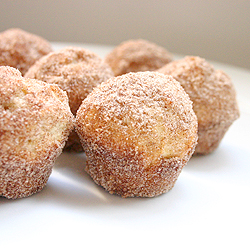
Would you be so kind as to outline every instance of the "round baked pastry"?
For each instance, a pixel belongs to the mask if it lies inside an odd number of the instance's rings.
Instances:
[[[115,76],[116,76],[131,72],[148,71],[152,71],[157,69],[172,61],[172,55],[164,48],[154,43],[141,39],[136,40],[131,40],[125,41],[116,47],[106,56],[105,61],[109,64],[113,71]]]
[[[227,74],[220,70],[215,70],[213,66],[204,59],[199,57],[189,56],[185,58],[169,63],[157,71],[172,76],[180,83],[193,102],[193,107],[198,119],[198,143],[195,150],[195,154],[207,154],[213,151],[217,148],[228,129],[231,125],[239,116],[239,109],[237,103],[235,90],[231,80]]]
[[[108,191],[126,197],[138,196],[143,197],[153,197],[166,192],[173,187],[182,169],[193,153],[197,139],[197,118],[192,108],[192,104],[188,96],[178,82],[170,76],[154,72],[136,72],[112,78],[98,86],[82,103],[77,113],[76,120],[76,129],[81,139],[87,157],[86,170],[97,184],[101,185]]]
[[[29,196],[41,190],[45,185],[51,173],[54,162],[61,152],[64,146],[69,134],[73,127],[73,116],[69,108],[67,95],[58,86],[47,84],[41,81],[23,78],[21,74],[17,69],[7,66],[1,66],[0,69],[0,168],[0,196],[4,196],[12,199],[20,198]]]
[[[113,76],[113,73],[110,67],[96,54],[83,48],[73,47],[67,47],[62,50],[50,53],[39,60],[33,65],[25,75],[25,77],[38,79],[51,84],[57,84],[61,88],[67,92],[69,100],[69,105],[74,116],[81,103],[87,96],[97,85]],[[78,137],[75,132],[72,132],[67,143],[68,150],[80,151],[82,148]]]
[[[0,33],[0,66],[9,66],[17,68],[24,75],[27,71],[38,59],[52,51],[51,44],[45,39],[34,34],[29,33],[20,29],[14,28]]]

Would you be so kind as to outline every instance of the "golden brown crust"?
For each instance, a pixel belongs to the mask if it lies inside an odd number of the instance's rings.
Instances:
[[[75,47],[67,47],[59,51],[53,52],[42,58],[33,65],[25,75],[24,77],[38,79],[51,84],[56,84],[66,91],[69,98],[69,104],[72,112],[74,116],[81,103],[87,96],[97,85],[113,76],[113,73],[110,67],[96,54],[86,49]],[[81,151],[82,149],[78,136],[73,132],[70,136],[66,146],[67,150]]]
[[[166,49],[146,40],[140,39],[136,40],[129,40],[122,43],[116,47],[106,56],[105,60],[111,67],[113,71],[115,76],[116,76],[131,72],[146,71],[152,71],[157,69],[172,61],[172,56]]]
[[[46,183],[50,175],[55,160],[62,150],[64,146],[69,134],[73,127],[73,116],[69,108],[67,95],[57,85],[50,85],[37,80],[23,78],[18,70],[7,66],[2,66],[0,69],[0,141],[1,145],[0,152],[0,195],[14,199],[28,196],[42,189]]]
[[[37,79],[52,84],[56,84],[68,94],[70,107],[73,114],[75,114],[81,103],[93,89],[97,85],[113,76],[113,74],[110,68],[99,56],[92,52],[83,48],[73,47],[66,47],[59,51],[53,52],[42,58],[33,65],[26,74],[25,77]]]
[[[198,133],[199,139],[195,151],[196,154],[207,154],[213,151],[217,148],[226,132],[230,126],[239,116],[239,109],[237,103],[235,90],[230,78],[222,71],[213,69],[215,68],[205,60],[199,57],[188,56],[180,60],[172,62],[159,69],[158,72],[173,76],[176,80],[180,82],[182,86],[190,97],[193,102],[193,107],[198,119]]]
[[[76,120],[76,128],[81,140],[87,156],[87,164],[86,169],[97,184],[101,185],[111,193],[117,193],[124,197],[137,196],[153,197],[171,189],[182,169],[192,155],[197,139],[197,119],[193,111],[191,101],[178,82],[169,76],[153,72],[139,72],[137,73],[130,73],[110,79],[100,85],[84,100],[77,113]]]
[[[116,194],[120,195],[124,198],[129,197],[154,197],[167,192],[172,189],[182,169],[189,159],[187,156],[182,159],[176,157],[169,159],[161,159],[158,165],[154,165],[147,169],[143,167],[142,155],[131,155],[130,157],[121,155],[114,151],[108,151],[106,147],[102,147],[97,144],[92,144],[90,140],[85,147],[84,147],[88,156],[87,161],[86,170],[97,184],[103,187],[112,194]]]
[[[52,47],[49,42],[45,40],[45,39],[34,34],[29,33],[20,29],[14,28],[0,33],[0,66],[9,66],[17,68],[24,75],[27,71],[38,59],[52,51]]]

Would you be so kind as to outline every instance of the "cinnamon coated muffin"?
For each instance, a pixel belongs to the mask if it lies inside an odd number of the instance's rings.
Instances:
[[[172,76],[180,83],[193,102],[193,107],[198,119],[198,143],[195,150],[195,154],[207,154],[213,152],[219,145],[225,134],[234,121],[239,118],[239,110],[236,98],[236,92],[232,82],[228,75],[224,72],[220,70],[215,70],[213,66],[204,59],[199,57],[191,56],[186,56],[185,58],[169,63],[157,71]]]
[[[27,71],[38,59],[52,51],[52,46],[48,41],[41,37],[36,35],[17,28],[13,28],[7,30],[0,33],[0,66],[9,66],[17,68],[20,72],[24,75]]]
[[[7,66],[1,66],[0,69],[0,168],[0,195],[13,199],[25,197],[29,196],[43,189],[47,182],[52,170],[53,165],[56,159],[62,151],[69,134],[73,127],[73,116],[70,110],[66,93],[57,86],[48,84],[37,80],[23,78],[21,74],[17,69]]]
[[[141,39],[136,40],[131,40],[125,41],[117,46],[106,56],[105,61],[109,64],[113,71],[115,76],[116,76],[131,72],[146,71],[152,71],[157,69],[172,61],[172,55],[164,48],[154,43]]]
[[[51,84],[57,84],[62,89],[66,91],[69,99],[69,104],[72,112],[74,116],[81,103],[87,96],[97,85],[113,76],[113,73],[110,67],[96,54],[86,49],[77,47],[67,47],[58,51],[50,53],[39,60],[31,67],[25,75],[24,77],[38,79]],[[82,149],[79,139],[75,132],[72,132],[66,146],[68,150],[81,151]]]
[[[192,103],[180,84],[170,76],[154,72],[136,72],[112,78],[95,88],[82,103],[76,115],[76,128],[85,150],[87,159],[86,170],[96,183],[100,185],[110,192],[126,197],[138,196],[143,197],[153,197],[166,192],[173,187],[182,169],[187,163],[194,151],[197,139],[197,119],[192,107]]]

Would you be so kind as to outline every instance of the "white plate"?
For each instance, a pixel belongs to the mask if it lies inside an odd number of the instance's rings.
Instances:
[[[130,198],[124,199],[115,195],[111,195],[95,184],[88,175],[84,172],[85,158],[84,154],[74,154],[64,153],[59,157],[46,187],[39,193],[27,198],[15,200],[8,200],[2,197],[0,199],[0,249],[24,249],[28,249],[49,247],[77,249],[91,248],[128,249],[158,248],[181,249],[192,247],[187,249],[227,249],[249,249],[250,204],[249,200],[250,188],[250,170],[249,166],[250,158],[250,135],[249,131],[250,125],[250,71],[218,63],[213,62],[214,66],[227,72],[231,77],[236,87],[241,113],[240,119],[235,122],[224,138],[219,148],[213,153],[207,156],[193,157],[180,175],[174,188],[169,192],[154,198]],[[105,46],[72,44],[87,48],[103,56],[109,51],[111,47]],[[58,49],[68,45],[55,43],[53,48]]]

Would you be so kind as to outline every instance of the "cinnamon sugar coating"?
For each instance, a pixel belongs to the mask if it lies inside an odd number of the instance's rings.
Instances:
[[[111,67],[113,71],[115,76],[116,76],[131,72],[148,71],[152,71],[157,69],[172,61],[172,55],[164,48],[154,43],[141,39],[136,40],[131,40],[125,41],[116,47],[106,56],[105,60]]]
[[[64,146],[70,132],[73,128],[73,116],[70,110],[66,93],[57,86],[44,83],[44,82],[32,79],[25,79],[18,70],[8,66],[1,66],[0,69],[0,168],[0,195],[12,199],[20,198],[29,196],[41,190],[46,184],[51,173],[54,162],[61,152]]]
[[[218,147],[226,132],[234,121],[239,118],[239,110],[236,98],[236,93],[232,82],[228,75],[221,70],[217,70],[203,58],[191,56],[187,56],[180,60],[172,62],[159,69],[158,72],[173,76],[176,80],[180,82],[182,86],[190,97],[193,102],[193,107],[198,119],[198,144],[195,150],[195,154],[207,154],[212,152]]]
[[[41,37],[22,30],[16,28],[12,28],[0,33],[0,66],[10,66],[16,68],[24,75],[27,71],[38,59],[52,51],[52,46],[48,41]]]
[[[153,197],[166,192],[173,187],[182,169],[187,163],[194,151],[197,139],[197,119],[192,107],[192,103],[180,84],[170,76],[154,72],[139,72],[126,74],[112,78],[98,86],[82,103],[76,115],[76,129],[80,137],[87,156],[86,170],[97,184],[102,186],[111,193],[115,193],[125,197],[139,196],[144,197]]]
[[[61,50],[51,53],[37,61],[29,70],[24,77],[38,79],[51,84],[57,84],[62,89],[67,92],[70,108],[74,116],[81,103],[87,96],[97,85],[113,76],[113,73],[110,67],[96,54],[83,48],[73,47],[67,47]],[[78,136],[73,131],[69,138],[67,145],[68,149],[78,151],[82,150]]]

